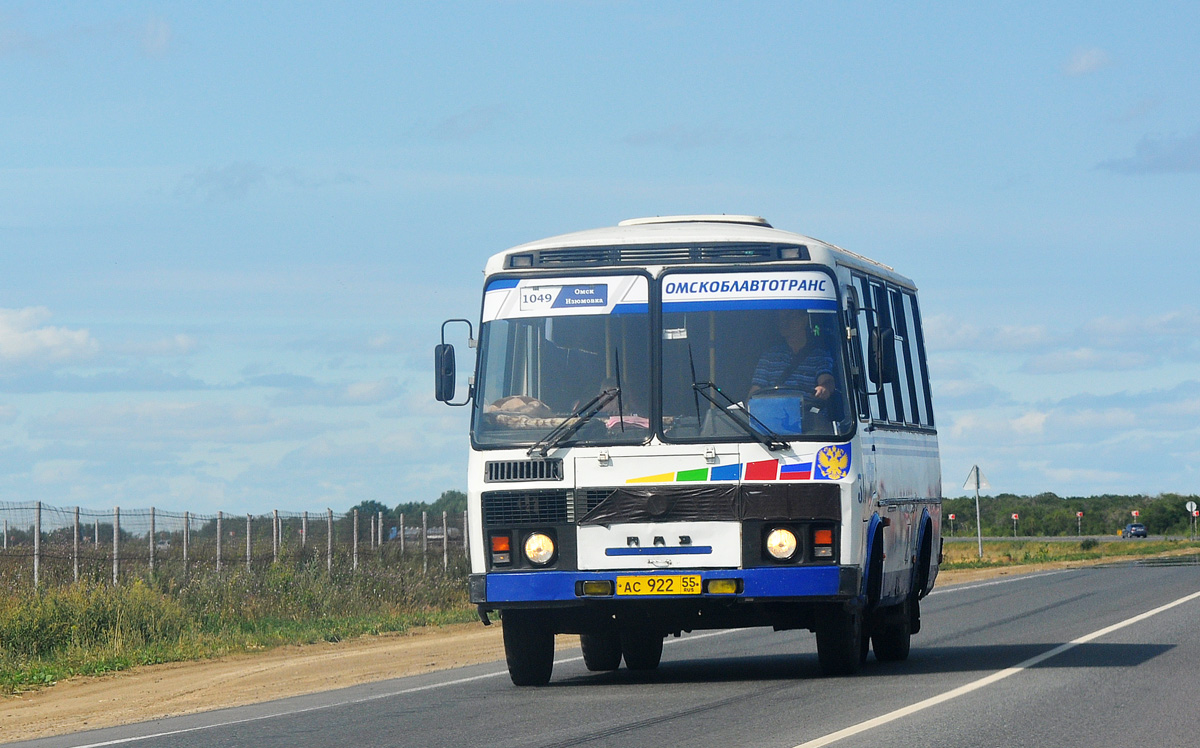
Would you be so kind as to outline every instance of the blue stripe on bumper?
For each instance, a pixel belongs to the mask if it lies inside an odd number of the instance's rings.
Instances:
[[[839,595],[839,566],[822,566],[817,567],[774,567],[739,570],[713,570],[705,571],[678,569],[669,572],[555,571],[491,573],[486,576],[488,603],[519,602],[560,602],[587,599],[658,599],[671,600],[705,598],[725,598],[820,597]],[[703,580],[738,578],[743,579],[743,593],[736,595],[706,595],[622,597],[597,598],[577,596],[575,590],[577,581],[616,580],[616,576],[638,575],[642,576],[692,574],[700,573]]]

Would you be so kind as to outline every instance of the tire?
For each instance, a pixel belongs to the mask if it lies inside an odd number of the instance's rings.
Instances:
[[[580,638],[584,662],[588,670],[595,672],[613,671],[619,668],[622,657],[622,650],[620,636],[616,631],[593,634],[582,634]]]
[[[626,666],[631,670],[640,671],[654,670],[659,666],[663,648],[664,637],[656,632],[643,630],[633,630],[631,631],[622,631],[620,635],[620,645]]]
[[[862,663],[863,645],[863,621],[861,612],[847,612],[839,607],[824,614],[816,630],[818,660],[821,674],[828,677],[853,675],[858,672]]]
[[[907,601],[901,605],[889,610],[872,635],[874,652],[877,660],[887,662],[902,661],[908,659],[911,643],[911,603]]]
[[[549,682],[553,667],[554,645],[554,635],[539,611],[512,611],[502,613],[502,627],[507,667],[512,683],[517,686],[542,686]]]

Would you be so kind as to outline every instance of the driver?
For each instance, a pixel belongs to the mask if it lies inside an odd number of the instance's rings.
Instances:
[[[829,353],[809,340],[809,315],[806,310],[794,309],[784,309],[776,311],[776,323],[784,342],[767,349],[760,357],[751,380],[749,395],[768,389],[799,390],[824,402],[830,398],[834,390],[833,361]]]

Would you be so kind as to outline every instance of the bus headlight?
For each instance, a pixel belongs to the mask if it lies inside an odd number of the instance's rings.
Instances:
[[[543,533],[532,533],[526,540],[524,544],[524,552],[527,559],[535,565],[544,565],[550,562],[554,556],[555,548],[554,541],[547,535]]]
[[[790,559],[795,555],[798,545],[796,535],[791,531],[784,528],[776,528],[769,533],[766,540],[766,551],[774,558],[782,561]]]

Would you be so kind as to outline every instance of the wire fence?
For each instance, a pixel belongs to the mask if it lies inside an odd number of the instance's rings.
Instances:
[[[144,509],[113,509],[109,511],[51,506],[40,502],[0,502],[0,577],[10,589],[77,582],[82,579],[120,584],[123,579],[162,572],[188,572],[202,567],[220,571],[241,565],[249,570],[263,570],[281,561],[324,565],[328,571],[383,565],[420,555],[422,570],[448,569],[452,561],[467,557],[465,512],[393,516],[385,513],[286,512],[276,510],[268,514],[201,514]]]

